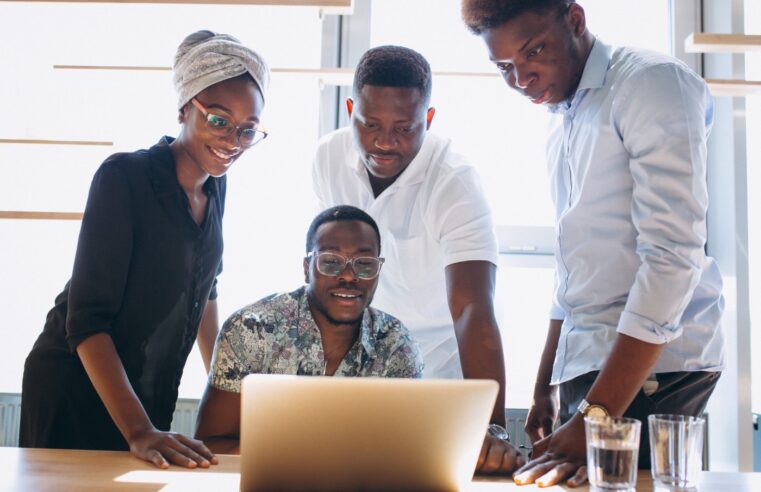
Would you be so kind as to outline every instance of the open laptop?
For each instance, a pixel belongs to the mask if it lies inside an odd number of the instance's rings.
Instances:
[[[425,380],[370,378],[347,378],[270,375],[249,375],[242,382],[241,440],[241,491],[269,490],[457,490],[471,480],[498,390],[497,382],[488,380]]]

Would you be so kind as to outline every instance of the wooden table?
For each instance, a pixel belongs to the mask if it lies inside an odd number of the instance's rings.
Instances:
[[[219,464],[208,469],[188,470],[174,466],[167,470],[160,470],[133,457],[128,452],[27,449],[0,447],[0,491],[62,491],[101,491],[105,490],[156,491],[211,491],[215,492],[236,491],[239,487],[239,456],[221,455]],[[761,473],[731,473],[703,472],[699,492],[726,492],[761,491]],[[532,485],[519,487],[506,478],[478,478],[466,490],[478,492],[519,490],[525,492],[539,490],[560,492],[571,491],[588,492],[588,487],[573,489],[563,486],[541,489]],[[640,471],[637,492],[654,490],[648,471]]]

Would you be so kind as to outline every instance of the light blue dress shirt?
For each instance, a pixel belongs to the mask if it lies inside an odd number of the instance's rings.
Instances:
[[[677,60],[660,54],[627,48],[612,48],[596,39],[586,64],[577,91],[570,100],[550,108],[555,115],[547,149],[550,180],[556,215],[556,283],[551,319],[564,319],[551,378],[555,385],[603,367],[618,332],[650,343],[667,344],[653,372],[717,371],[723,367],[724,343],[720,323],[723,304],[721,275],[714,259],[705,255],[708,198],[706,180],[706,143],[713,119],[713,102],[705,82]]]

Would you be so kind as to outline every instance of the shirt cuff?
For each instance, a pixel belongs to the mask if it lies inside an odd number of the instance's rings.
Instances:
[[[495,251],[488,251],[482,250],[480,251],[468,251],[450,254],[445,257],[444,261],[445,267],[453,264],[471,261],[485,261],[491,263],[496,266],[498,266],[498,253]]]
[[[559,306],[555,304],[554,303],[551,307],[550,312],[550,319],[553,320],[564,320],[566,314],[564,310]]]
[[[661,326],[649,319],[629,311],[622,311],[618,325],[617,332],[637,339],[647,343],[656,344],[668,343],[682,335],[682,327],[672,327],[674,328]]]

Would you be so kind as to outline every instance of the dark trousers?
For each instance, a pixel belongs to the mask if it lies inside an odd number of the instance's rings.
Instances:
[[[701,416],[720,376],[721,372],[684,372],[662,373],[656,375],[658,385],[656,391],[648,396],[641,388],[635,398],[624,414],[624,417],[639,419],[642,423],[638,462],[641,469],[650,469],[650,452],[647,416],[653,414],[677,414],[693,416]],[[574,415],[581,400],[587,395],[599,372],[593,371],[559,385],[560,410],[559,415],[561,425]]]

